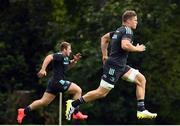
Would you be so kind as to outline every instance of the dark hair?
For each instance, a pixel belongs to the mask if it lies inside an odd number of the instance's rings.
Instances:
[[[136,12],[132,10],[128,10],[124,12],[122,16],[122,22],[126,22],[127,20],[132,18],[133,17],[137,16]]]
[[[68,46],[71,46],[71,44],[67,42],[61,42],[60,45],[60,51],[64,51],[62,50],[67,49]]]

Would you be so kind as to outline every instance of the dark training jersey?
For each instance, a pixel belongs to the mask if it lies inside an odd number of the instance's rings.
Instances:
[[[111,31],[110,33],[109,31],[110,37],[111,38],[112,38],[115,32],[116,31]]]
[[[111,46],[109,58],[108,57],[107,63],[113,64],[119,66],[125,66],[127,62],[128,54],[128,52],[122,49],[121,46],[121,42],[123,39],[127,39],[132,43],[133,43],[132,38],[133,40],[133,32],[130,28],[125,26],[122,26],[119,28],[114,32],[110,42]],[[110,36],[112,34],[111,32]]]
[[[56,53],[54,54],[53,55],[53,63],[52,61],[53,65],[53,74],[52,81],[55,82],[56,82],[65,78],[65,72],[67,71],[68,67],[68,66],[70,63],[70,59],[67,57],[62,55],[62,53]]]

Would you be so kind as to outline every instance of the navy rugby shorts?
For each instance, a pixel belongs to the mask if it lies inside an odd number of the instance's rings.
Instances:
[[[48,85],[46,89],[46,92],[56,95],[61,92],[63,93],[63,92],[67,91],[70,86],[72,82],[66,80],[62,80],[56,81],[49,80]]]
[[[118,79],[122,77],[125,73],[129,71],[131,67],[127,65],[122,66],[118,66],[113,64],[106,63],[103,67],[103,72],[102,79],[107,82],[113,85],[118,81]]]

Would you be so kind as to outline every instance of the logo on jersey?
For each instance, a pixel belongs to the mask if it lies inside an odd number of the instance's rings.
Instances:
[[[112,38],[113,39],[117,39],[117,35],[115,33]]]
[[[133,35],[133,34],[132,30],[128,27],[125,27],[126,31],[126,34],[130,34]]]
[[[68,57],[64,57],[63,65],[64,64],[65,65],[69,64],[69,58]]]

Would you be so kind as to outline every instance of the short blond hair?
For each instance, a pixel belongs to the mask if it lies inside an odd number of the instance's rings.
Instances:
[[[124,12],[122,16],[122,22],[126,22],[127,20],[132,18],[133,17],[137,16],[136,12],[132,10],[128,10]]]
[[[59,48],[60,46],[60,51],[64,51],[62,50],[69,48],[67,47],[72,45],[71,44],[67,42],[63,41],[65,42],[61,42]]]

